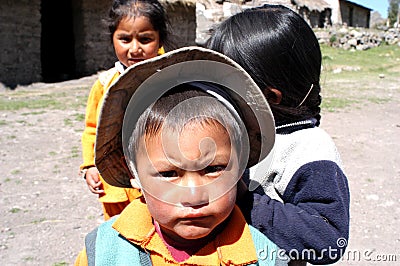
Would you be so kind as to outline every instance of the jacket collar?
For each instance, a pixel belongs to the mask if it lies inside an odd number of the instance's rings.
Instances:
[[[211,242],[207,244],[194,255],[184,262],[187,265],[214,265],[218,264],[227,265],[245,265],[257,262],[257,256],[250,230],[242,214],[236,205],[224,230]],[[112,227],[128,240],[133,243],[150,252],[153,261],[166,262],[173,265],[178,264],[171,255],[160,236],[156,233],[151,216],[142,197],[131,202],[125,209],[114,223]]]

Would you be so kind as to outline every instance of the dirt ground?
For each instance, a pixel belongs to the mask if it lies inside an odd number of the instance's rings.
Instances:
[[[95,77],[91,76],[83,79],[54,84],[35,84],[24,87],[19,87],[14,91],[0,89],[0,98],[12,100],[29,97],[33,99],[43,93],[54,93],[60,103],[77,101],[77,105],[69,105],[65,108],[39,108],[34,110],[23,108],[16,111],[1,111],[0,118],[0,265],[71,265],[84,244],[84,236],[102,220],[100,205],[96,196],[89,192],[84,181],[79,178],[77,174],[81,158],[80,138],[83,127],[84,102]],[[327,130],[334,139],[342,156],[351,189],[351,233],[347,251],[343,258],[337,265],[398,265],[400,260],[400,135],[400,78],[395,79],[378,80],[379,84],[370,83],[387,96],[387,101],[365,103],[353,108],[344,108],[334,112],[324,112],[321,127]]]

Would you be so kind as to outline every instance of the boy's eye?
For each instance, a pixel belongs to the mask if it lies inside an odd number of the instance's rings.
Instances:
[[[207,166],[204,170],[206,175],[207,174],[218,174],[226,169],[226,166],[224,165],[216,165],[214,166]]]
[[[175,171],[165,171],[157,173],[160,174],[158,175],[164,178],[173,178],[178,176],[177,172]]]

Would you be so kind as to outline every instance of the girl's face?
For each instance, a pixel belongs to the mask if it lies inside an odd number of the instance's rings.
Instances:
[[[159,35],[158,31],[154,30],[153,26],[148,18],[143,16],[132,18],[123,18],[117,27],[113,35],[113,44],[115,52],[119,61],[128,67],[138,62],[157,56],[159,47],[161,47]]]
[[[175,132],[168,130],[146,139],[146,151],[143,143],[137,153],[136,170],[144,189],[143,191],[149,211],[154,219],[159,225],[162,232],[169,238],[182,244],[189,244],[193,241],[206,237],[220,224],[228,218],[234,208],[237,190],[236,183],[225,189],[217,199],[210,200],[206,191],[189,193],[175,193],[174,195],[178,199],[173,205],[146,191],[146,187],[152,186],[156,189],[164,189],[164,193],[174,193],[160,184],[157,180],[165,179],[178,186],[186,186],[192,188],[196,191],[196,186],[201,186],[207,184],[214,185],[217,178],[225,178],[222,176],[238,176],[239,172],[236,159],[232,159],[230,140],[228,133],[222,126],[208,125],[203,127],[196,124],[186,125],[178,137]]]

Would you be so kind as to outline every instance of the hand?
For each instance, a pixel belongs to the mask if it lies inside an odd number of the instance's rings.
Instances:
[[[103,186],[100,179],[99,174],[99,173],[96,167],[89,167],[86,173],[86,182],[90,191],[95,194],[100,194],[104,193]]]

